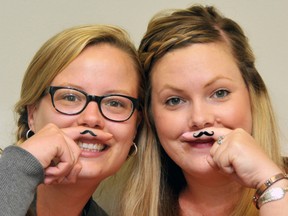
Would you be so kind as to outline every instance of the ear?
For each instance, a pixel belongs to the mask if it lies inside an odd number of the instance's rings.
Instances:
[[[34,132],[35,132],[35,115],[34,115],[37,109],[36,105],[28,105],[27,108],[27,115],[29,128]]]

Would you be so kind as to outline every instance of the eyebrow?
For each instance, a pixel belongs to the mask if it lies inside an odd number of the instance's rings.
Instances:
[[[221,79],[230,80],[228,81],[233,81],[233,79],[220,75],[218,76],[217,76],[213,78],[206,84],[205,85],[204,87],[207,87],[211,85],[217,81]]]
[[[64,82],[66,83],[55,84],[55,83],[52,85],[52,82],[51,84],[52,86],[57,86],[69,87],[76,88],[76,89],[84,91],[82,87],[74,84],[72,83]]]
[[[174,86],[170,84],[165,84],[163,88],[158,92],[156,93],[158,94],[162,93],[161,92],[166,90],[167,89],[172,90],[178,93],[180,93],[184,92],[182,88],[178,88],[177,86],[177,88]],[[233,81],[233,79],[220,75],[215,77],[210,80],[209,81],[208,83],[204,85],[204,88],[207,88],[208,87],[217,81],[221,79],[230,80],[228,81]]]
[[[80,90],[87,93],[87,94],[91,94],[89,93],[84,89],[81,86],[70,83],[64,82],[66,83],[57,84],[53,84],[53,86],[57,86],[70,87]],[[126,90],[120,89],[122,90],[113,89],[109,89],[111,90],[107,91],[105,95],[109,94],[113,94],[118,93],[116,94],[121,94],[129,96],[132,96],[132,94],[125,89]],[[137,94],[137,95],[132,97],[137,97],[138,93]]]
[[[172,85],[168,84],[165,84],[163,88],[158,92],[156,93],[158,94],[162,93],[161,92],[166,90],[167,89],[172,90],[178,93],[180,93],[184,92],[183,89],[177,87],[177,88]]]

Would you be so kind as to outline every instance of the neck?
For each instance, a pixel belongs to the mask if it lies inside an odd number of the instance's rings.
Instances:
[[[63,185],[59,184],[51,185],[43,185],[38,186],[37,191],[37,215],[43,216],[54,215],[62,215],[77,216],[81,215],[84,207],[89,199],[95,191],[98,185],[97,183],[95,186],[95,179],[92,184],[90,179],[90,182],[84,181],[86,182],[78,182],[74,184],[69,184]]]
[[[179,202],[182,216],[191,215],[191,211],[196,216],[207,216],[214,215],[212,216],[224,215],[228,215],[228,212],[232,211],[235,204],[239,198],[240,193],[242,186],[235,181],[230,179],[225,176],[216,174],[218,175],[210,176],[206,179],[195,177],[189,177],[188,179],[186,175],[187,186],[181,193],[179,197]]]

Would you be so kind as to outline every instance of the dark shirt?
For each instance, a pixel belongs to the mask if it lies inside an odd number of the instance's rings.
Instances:
[[[91,198],[90,198],[84,208],[82,214],[82,216],[108,216],[108,215],[95,201]],[[26,215],[27,216],[37,216],[36,209],[36,195],[31,205],[29,210]]]

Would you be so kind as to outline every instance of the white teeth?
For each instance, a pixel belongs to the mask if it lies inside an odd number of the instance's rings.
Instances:
[[[78,145],[81,149],[88,151],[98,151],[98,152],[102,151],[105,147],[105,145],[103,144],[92,144],[79,142]]]

